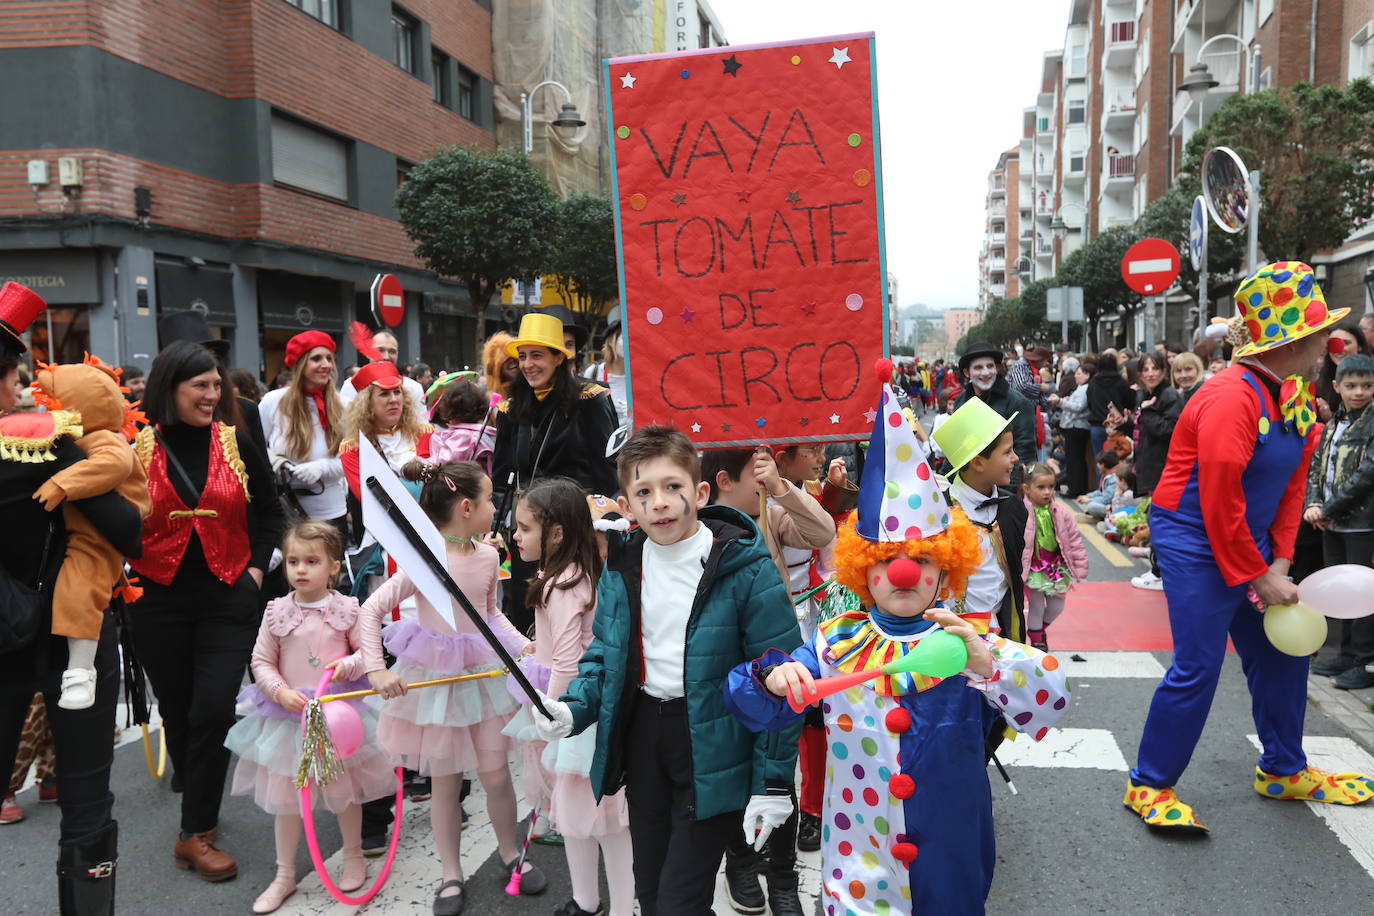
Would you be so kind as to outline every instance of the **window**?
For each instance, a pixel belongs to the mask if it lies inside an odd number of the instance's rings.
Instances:
[[[1271,88],[1272,84],[1272,68],[1267,67],[1259,74],[1257,89],[1261,91]]]
[[[1085,102],[1082,100],[1072,100],[1067,103],[1068,107],[1068,124],[1081,124],[1085,122]]]
[[[1374,70],[1374,21],[1367,24],[1351,38],[1349,45],[1348,79],[1353,79],[1372,76],[1371,70]]]
[[[1257,22],[1262,26],[1267,20],[1273,12],[1274,6],[1274,0],[1258,0]]]
[[[348,201],[348,144],[339,138],[296,121],[274,114],[271,121],[273,182],[343,201]]]
[[[1087,49],[1086,45],[1080,44],[1071,46],[1069,65],[1067,74],[1069,78],[1081,78],[1086,76],[1086,61]]]
[[[402,159],[396,158],[396,179],[397,187],[400,187],[407,179],[415,164]]]
[[[390,19],[392,34],[392,61],[400,68],[411,73],[415,73],[415,59],[414,48],[418,24],[416,20],[398,7],[393,7]]]
[[[1082,174],[1085,168],[1085,152],[1083,147],[1081,146],[1082,140],[1076,140],[1070,148],[1068,152],[1068,171],[1073,174]]]
[[[449,69],[450,69],[450,58],[440,50],[434,48],[431,53],[432,76],[433,82],[433,98],[435,102],[447,108],[451,108],[452,104]]]
[[[475,120],[477,80],[477,76],[471,71],[463,67],[459,67],[457,79],[458,89],[458,100],[457,111],[463,117],[469,120]]]
[[[286,2],[325,24],[334,28],[339,28],[339,0],[286,0]]]

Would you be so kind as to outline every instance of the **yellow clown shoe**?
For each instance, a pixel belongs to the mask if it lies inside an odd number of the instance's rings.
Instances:
[[[1266,798],[1312,801],[1343,805],[1354,805],[1366,802],[1374,797],[1374,779],[1360,773],[1329,773],[1314,767],[1308,766],[1298,773],[1287,776],[1279,776],[1267,773],[1257,766],[1254,787],[1256,792]]]
[[[1172,788],[1161,789],[1149,786],[1138,785],[1128,780],[1128,788],[1123,799],[1124,806],[1137,814],[1147,826],[1178,832],[1207,832],[1211,831],[1195,815],[1191,807],[1179,801]]]

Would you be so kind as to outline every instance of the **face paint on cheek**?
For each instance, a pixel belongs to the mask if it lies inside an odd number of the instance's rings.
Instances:
[[[930,586],[934,584],[934,578],[929,576],[924,578],[924,583],[926,586]]]
[[[881,581],[881,576],[874,576],[871,585],[875,587],[879,585]]]
[[[685,495],[680,494],[680,498],[682,503],[684,516],[691,514],[691,507]]]

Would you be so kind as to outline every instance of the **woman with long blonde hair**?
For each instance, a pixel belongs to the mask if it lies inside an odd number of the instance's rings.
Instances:
[[[332,338],[320,331],[307,331],[292,337],[287,343],[284,365],[293,372],[287,385],[268,393],[258,405],[270,460],[275,470],[287,469],[301,507],[310,519],[333,522],[342,531],[346,510],[342,468],[338,459],[344,412],[337,394],[337,374],[334,360],[336,345]]]
[[[344,435],[340,448],[340,456],[349,488],[358,497],[358,447],[360,439],[365,437],[386,458],[391,469],[399,475],[404,466],[417,458],[417,448],[432,432],[433,427],[423,420],[403,388],[403,378],[390,362],[373,362],[359,370],[353,381],[359,392],[350,404],[343,423]]]

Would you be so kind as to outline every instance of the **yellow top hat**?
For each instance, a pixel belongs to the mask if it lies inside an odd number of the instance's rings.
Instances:
[[[1234,297],[1249,334],[1249,340],[1234,351],[1234,358],[1240,358],[1279,347],[1315,333],[1339,321],[1349,313],[1349,308],[1329,309],[1311,267],[1299,261],[1281,261],[1266,265],[1241,283]]]
[[[509,356],[518,357],[518,347],[523,346],[541,346],[549,348],[570,358],[575,354],[565,348],[563,337],[563,324],[558,318],[551,315],[538,313],[530,313],[523,316],[516,336],[506,347],[506,351]]]
[[[1018,414],[1014,413],[1009,417],[1004,418],[980,398],[973,396],[957,409],[932,435],[952,465],[952,469],[955,473],[991,444],[1007,429]]]

